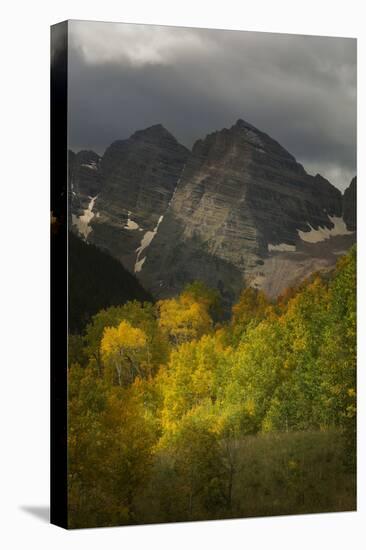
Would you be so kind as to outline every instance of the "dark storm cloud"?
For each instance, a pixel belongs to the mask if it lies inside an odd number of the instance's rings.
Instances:
[[[70,145],[73,149],[91,148],[101,153],[113,140],[127,138],[135,131],[160,122],[174,134],[179,141],[189,147],[198,139],[215,130],[231,126],[239,118],[243,118],[275,138],[302,162],[310,173],[320,172],[341,189],[347,186],[356,168],[356,44],[353,39],[327,38],[240,32],[217,31],[116,24],[71,22],[69,65]]]

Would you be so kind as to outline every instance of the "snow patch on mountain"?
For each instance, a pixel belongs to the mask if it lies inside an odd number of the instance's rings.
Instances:
[[[269,243],[268,246],[268,251],[271,252],[294,252],[296,251],[296,247],[297,246],[284,243],[277,244],[277,245]]]
[[[76,226],[80,234],[87,240],[88,236],[93,229],[89,226],[91,221],[95,215],[95,212],[93,212],[94,205],[97,198],[97,195],[93,197],[89,197],[90,201],[88,205],[87,209],[84,210],[83,214],[79,217],[73,214],[72,217],[72,224]]]
[[[301,239],[306,242],[311,243],[317,243],[325,240],[335,236],[348,235],[354,233],[348,230],[344,221],[342,217],[333,216],[327,216],[333,225],[334,226],[330,229],[326,227],[320,227],[317,229],[314,228],[308,223],[309,231],[304,231],[298,230],[298,234]]]
[[[146,255],[145,257],[138,261],[136,261],[135,266],[135,273],[138,272],[140,272],[144,263],[146,259]]]
[[[84,163],[80,165],[83,167],[85,167],[92,170],[97,170],[98,168],[97,163],[94,161],[90,161],[90,163]]]
[[[124,229],[131,230],[136,230],[140,228],[138,224],[135,221],[131,220],[131,211],[128,211],[128,217],[126,225],[125,224]]]
[[[136,249],[137,255],[134,269],[135,273],[141,271],[144,262],[146,258],[146,254],[141,260],[140,258],[142,254],[149,246],[156,235],[158,231],[159,226],[165,216],[161,215],[155,227],[152,231],[147,231],[144,235],[141,241],[140,246]]]

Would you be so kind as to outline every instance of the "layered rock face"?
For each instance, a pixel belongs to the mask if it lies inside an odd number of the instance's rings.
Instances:
[[[98,175],[102,192],[96,194],[95,200],[91,205],[93,215],[89,222],[90,232],[89,241],[106,250],[122,262],[125,267],[134,273],[140,271],[138,247],[142,250],[147,246],[154,236],[161,218],[167,209],[183,167],[189,154],[188,150],[177,142],[175,138],[160,124],[134,134],[127,140],[114,142],[106,151],[98,167]]]
[[[82,205],[73,219],[74,227],[86,239],[107,250],[140,278],[144,285],[156,297],[174,296],[189,282],[199,279],[219,290],[228,306],[236,299],[243,286],[248,284],[264,290],[271,296],[275,296],[316,270],[331,268],[339,255],[347,250],[355,239],[355,180],[344,195],[320,175],[310,176],[290,153],[268,135],[240,119],[231,128],[215,132],[196,142],[190,153],[160,124],[135,133],[129,139],[113,143],[101,158],[78,152],[78,162],[73,161],[72,192]]]
[[[69,226],[74,225],[82,237],[87,238],[91,230],[89,223],[93,216],[92,211],[93,205],[97,197],[101,190],[100,165],[101,158],[94,151],[81,151],[76,154],[69,150],[68,162],[69,182]]]
[[[243,120],[239,120],[232,128],[213,133],[195,144],[169,208],[149,249],[141,276],[143,282],[157,295],[175,295],[186,282],[199,278],[223,291],[228,302],[232,302],[244,284],[252,284],[273,296],[312,272],[335,262],[337,256],[329,253],[330,237],[350,235],[342,219],[343,201],[341,192],[319,175],[314,177],[307,174],[302,166],[278,143]],[[317,243],[328,241],[325,247]]]
[[[68,162],[70,187],[78,197],[94,196],[100,192],[100,165],[101,157],[92,151],[81,151],[76,154],[69,150],[69,157]]]

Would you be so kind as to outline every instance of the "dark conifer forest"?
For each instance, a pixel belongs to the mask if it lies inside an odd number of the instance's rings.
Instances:
[[[94,245],[86,242],[70,231],[69,236],[69,328],[72,333],[81,331],[92,316],[104,307],[123,304],[129,300],[152,301],[151,295],[146,291],[132,274],[123,267],[121,263],[110,255]]]

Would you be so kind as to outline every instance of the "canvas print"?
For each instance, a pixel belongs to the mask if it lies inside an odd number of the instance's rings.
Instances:
[[[54,199],[52,219],[55,267],[60,257],[66,258],[64,276],[56,267],[54,274],[65,295],[55,322],[66,319],[67,330],[56,373],[54,416],[56,424],[54,470],[54,506],[64,514],[63,526],[77,528],[345,511],[356,510],[356,39],[79,21],[69,21],[53,28],[53,103]]]

